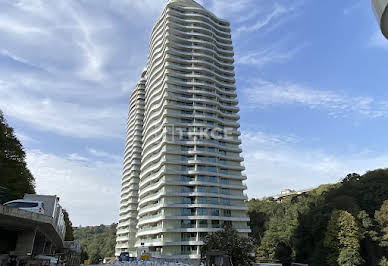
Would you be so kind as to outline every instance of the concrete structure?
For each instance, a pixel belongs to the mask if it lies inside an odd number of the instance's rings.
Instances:
[[[63,248],[64,233],[57,225],[52,217],[23,210],[11,207],[0,205],[0,254],[10,254],[21,256],[44,254],[54,254],[56,250]]]
[[[61,253],[63,253],[61,257],[65,264],[71,266],[71,265],[76,266],[80,265],[81,261],[81,245],[79,240],[76,240],[72,241],[64,241],[64,248]]]
[[[43,202],[44,206],[45,213],[44,215],[52,217],[54,222],[60,233],[64,235],[65,233],[65,224],[64,219],[63,210],[59,203],[59,197],[55,195],[47,195],[29,194],[25,194],[24,197],[25,200],[39,201]]]
[[[142,139],[144,112],[145,91],[146,79],[145,81],[146,70],[144,70],[140,79],[133,91],[130,98],[130,102],[127,127],[127,133],[123,171],[123,172],[120,207],[120,216],[117,228],[117,235],[116,256],[119,256],[121,251],[129,252],[129,257],[135,257],[137,256],[135,247],[136,237],[138,198],[142,148]]]
[[[373,7],[379,24],[382,32],[384,36],[388,39],[388,0],[372,0]]]
[[[124,163],[120,212],[117,235],[116,256],[125,250],[134,256],[137,249],[145,250],[155,258],[200,259],[199,249],[205,236],[209,233],[219,230],[224,223],[229,223],[243,235],[249,233],[245,189],[241,152],[238,107],[234,75],[234,56],[229,22],[218,18],[193,0],[170,0],[152,31],[147,68],[143,72],[140,80],[131,95]]]

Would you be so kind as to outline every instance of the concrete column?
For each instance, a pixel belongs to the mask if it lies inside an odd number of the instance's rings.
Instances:
[[[46,242],[45,236],[41,235],[42,234],[37,233],[35,239],[33,251],[33,254],[36,255],[44,254],[44,253]]]
[[[36,235],[37,228],[36,227],[33,229],[27,230],[19,232],[18,231],[16,246],[15,251],[16,255],[23,255],[32,254]]]
[[[48,241],[46,241],[44,252],[44,254],[51,254],[52,243]]]

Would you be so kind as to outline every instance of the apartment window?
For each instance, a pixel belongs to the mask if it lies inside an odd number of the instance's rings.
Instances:
[[[226,217],[231,217],[231,210],[223,210],[223,215]]]
[[[217,150],[213,147],[208,147],[208,152],[210,152],[215,153],[216,151]]]
[[[180,200],[182,204],[191,204],[192,202],[191,198],[185,197],[181,197]]]
[[[198,160],[203,162],[207,160],[205,159],[208,157],[201,156],[197,156],[197,158]]]
[[[197,200],[197,204],[206,204],[207,202],[207,198],[205,197],[198,197]]]
[[[207,228],[208,226],[208,221],[206,220],[199,220],[199,227],[202,228]]]
[[[218,188],[216,187],[209,187],[209,193],[218,193]]]
[[[192,113],[192,111],[181,110],[182,115],[183,114],[186,114],[191,115]]]
[[[230,199],[222,199],[222,205],[227,205],[227,206],[231,205]]]
[[[192,187],[186,186],[182,186],[181,188],[181,192],[185,193],[189,193],[194,192],[194,188]]]
[[[205,151],[206,148],[203,146],[197,146],[197,150],[200,151]]]
[[[189,151],[190,147],[191,146],[181,146],[181,151]]]
[[[232,227],[232,221],[224,221],[223,225],[224,224],[226,226]]]
[[[195,220],[181,220],[181,228],[194,228],[195,226]]]
[[[221,181],[222,184],[230,184],[230,180],[228,179],[222,178]]]
[[[187,171],[188,170],[188,166],[184,165],[181,165],[181,171]]]
[[[211,216],[219,216],[219,209],[211,209],[210,212]]]
[[[228,170],[226,169],[221,169],[220,172],[222,174],[228,174]]]
[[[181,140],[184,141],[188,141],[191,139],[187,136],[185,135],[181,137]]]
[[[214,162],[214,163],[218,160],[214,157],[209,157],[208,160],[210,162]]]
[[[213,172],[217,173],[215,172],[217,172],[217,168],[213,166],[209,166],[208,169],[208,171]]]
[[[206,171],[206,167],[202,165],[198,165],[197,167],[198,171]]]
[[[181,122],[184,123],[193,123],[193,120],[191,119],[187,119],[181,118]]]
[[[213,183],[217,183],[218,182],[218,178],[215,176],[210,176],[209,178],[209,182]]]
[[[181,175],[180,177],[180,181],[185,182],[189,182],[193,181],[193,178],[189,176]]]
[[[216,204],[214,205],[218,204],[218,198],[209,198],[209,203],[212,204]]]
[[[206,193],[207,191],[206,186],[197,186],[197,192],[199,192]]]
[[[181,216],[190,216],[191,214],[191,209],[187,208],[182,208],[181,211]]]
[[[181,246],[181,254],[185,255],[186,254],[190,254],[194,252],[196,252],[197,248],[197,246]]]
[[[204,208],[198,208],[197,211],[197,215],[204,216],[208,215],[208,209]]]
[[[181,233],[181,241],[190,241],[195,240],[196,236],[196,234],[194,233],[188,233],[184,232],[186,233]]]
[[[219,220],[212,220],[211,225],[212,223],[212,228],[220,228],[220,225]]]
[[[223,188],[221,191],[222,195],[223,194],[229,195],[230,194],[230,190],[226,188]]]
[[[207,182],[207,176],[205,176],[201,175],[197,177],[197,181],[202,182]]]

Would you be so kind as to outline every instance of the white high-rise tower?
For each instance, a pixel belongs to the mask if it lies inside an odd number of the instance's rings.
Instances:
[[[160,258],[191,259],[200,258],[199,249],[207,234],[220,230],[223,224],[228,224],[245,236],[249,233],[245,188],[241,153],[239,133],[239,111],[235,85],[233,50],[229,23],[216,17],[193,0],[169,0],[151,35],[149,56],[147,67],[131,96],[124,164],[119,224],[117,234],[116,256],[126,250],[133,256],[138,248],[146,249],[152,256]]]

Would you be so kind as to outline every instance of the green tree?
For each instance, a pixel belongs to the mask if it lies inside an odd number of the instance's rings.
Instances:
[[[357,220],[359,221],[361,229],[362,229],[362,238],[366,238],[366,237],[372,240],[373,241],[377,241],[379,240],[376,226],[376,222],[370,217],[366,211],[363,210],[359,212],[357,216]]]
[[[375,212],[375,218],[378,223],[380,227],[381,233],[380,245],[383,247],[388,247],[388,200],[385,200],[381,206],[380,209]]]
[[[281,242],[282,243],[279,243],[276,249],[275,254],[276,259],[281,262],[283,266],[290,266],[292,262],[292,250],[290,246],[285,243]]]
[[[388,266],[388,259],[387,261],[386,257],[384,257],[380,260],[379,265],[380,266]]]
[[[329,253],[327,257],[327,261],[329,265],[343,265],[338,263],[340,261],[350,263],[354,263],[345,265],[360,265],[358,258],[360,257],[359,250],[359,243],[361,236],[360,231],[355,219],[349,212],[341,210],[336,210],[332,212],[332,213],[326,232],[324,242],[324,247],[328,249]],[[351,250],[357,253],[356,255],[351,253],[349,250]]]
[[[0,110],[0,182],[0,186],[5,187],[8,191],[7,196],[5,200],[11,200],[21,198],[27,193],[34,194],[35,192],[35,181],[33,176],[27,167],[26,160],[26,155],[22,145],[15,135],[13,128],[9,126],[2,113]]]
[[[356,174],[350,174],[342,181],[335,184],[323,185],[308,192],[283,198],[281,202],[277,201],[272,198],[253,199],[248,202],[251,229],[256,247],[258,260],[279,260],[278,247],[282,243],[291,248],[293,261],[316,266],[332,266],[327,263],[328,257],[333,256],[333,252],[323,244],[327,238],[327,229],[333,210],[341,210],[346,211],[354,217],[359,231],[358,251],[367,266],[378,266],[380,257],[388,257],[388,249],[381,246],[380,240],[385,233],[388,243],[388,231],[386,222],[388,215],[384,212],[383,201],[388,199],[388,169],[377,169],[360,176]],[[341,249],[334,256],[334,265],[338,264],[338,259]],[[343,251],[343,258],[349,252]],[[378,216],[374,213],[381,208]],[[376,221],[380,214],[380,222]]]
[[[113,257],[115,252],[116,236],[116,228],[117,224],[113,224],[109,226],[103,225],[95,226],[79,227],[74,230],[74,238],[80,241],[81,245],[91,261],[94,263],[98,263],[100,259],[107,257]]]
[[[73,241],[74,239],[72,224],[72,222],[70,220],[68,212],[64,209],[63,211],[65,224],[66,230],[65,237],[65,241]]]
[[[229,225],[224,225],[223,230],[208,235],[205,241],[203,246],[201,246],[201,256],[203,259],[208,251],[217,250],[226,252],[227,255],[231,257],[233,265],[240,266],[246,266],[251,265],[254,261],[250,254],[253,250],[253,245],[251,239],[244,237],[240,236],[238,232]]]
[[[357,250],[355,250],[348,248],[343,248],[339,254],[338,261],[337,259],[338,265],[345,266],[356,266],[363,265],[364,263],[364,261]]]

